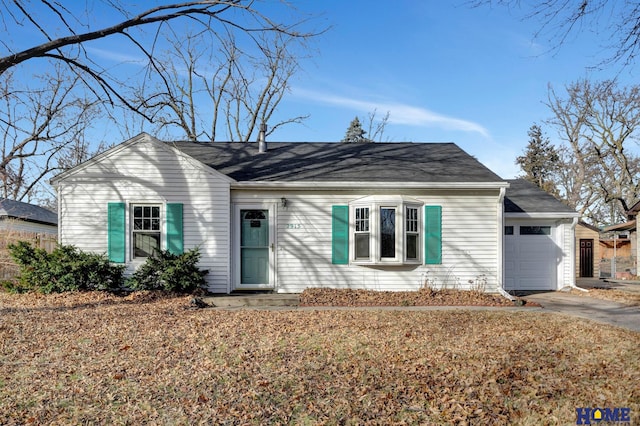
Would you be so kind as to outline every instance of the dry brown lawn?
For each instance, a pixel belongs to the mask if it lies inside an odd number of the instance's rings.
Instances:
[[[612,301],[634,306],[640,306],[640,292],[635,291],[635,292],[617,289],[589,289],[589,291],[585,292],[578,290],[571,290],[571,294]]]
[[[554,314],[505,310],[478,311],[293,310],[278,311],[190,309],[188,297],[158,297],[139,293],[125,298],[99,293],[60,295],[11,295],[0,292],[0,424],[169,424],[496,424],[575,424],[575,407],[631,407],[632,422],[639,422],[640,406],[640,333]]]

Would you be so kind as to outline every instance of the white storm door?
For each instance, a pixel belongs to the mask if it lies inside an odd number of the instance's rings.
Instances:
[[[234,215],[235,222],[234,249],[234,289],[238,290],[247,289],[273,289],[275,285],[274,257],[275,253],[274,247],[275,241],[274,234],[275,230],[273,208],[268,206],[256,205],[236,205]]]

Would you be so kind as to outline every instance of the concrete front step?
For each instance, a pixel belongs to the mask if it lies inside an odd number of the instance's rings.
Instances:
[[[238,294],[236,295],[212,296],[202,298],[203,301],[212,306],[217,307],[258,307],[299,306],[299,295],[295,294]]]

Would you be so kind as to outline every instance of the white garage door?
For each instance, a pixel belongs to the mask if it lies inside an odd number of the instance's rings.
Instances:
[[[542,225],[507,225],[505,229],[505,290],[557,290],[558,247],[554,240],[555,230],[553,226]]]

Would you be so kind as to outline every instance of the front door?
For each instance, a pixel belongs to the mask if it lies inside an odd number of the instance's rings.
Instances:
[[[594,264],[593,253],[593,247],[594,239],[580,239],[580,254],[579,258],[580,266],[580,277],[593,277],[593,268]]]
[[[274,287],[272,269],[272,254],[273,242],[271,234],[271,225],[270,210],[262,208],[241,208],[237,210],[239,222],[238,246],[239,250],[238,266],[235,283],[235,289],[270,289]]]

